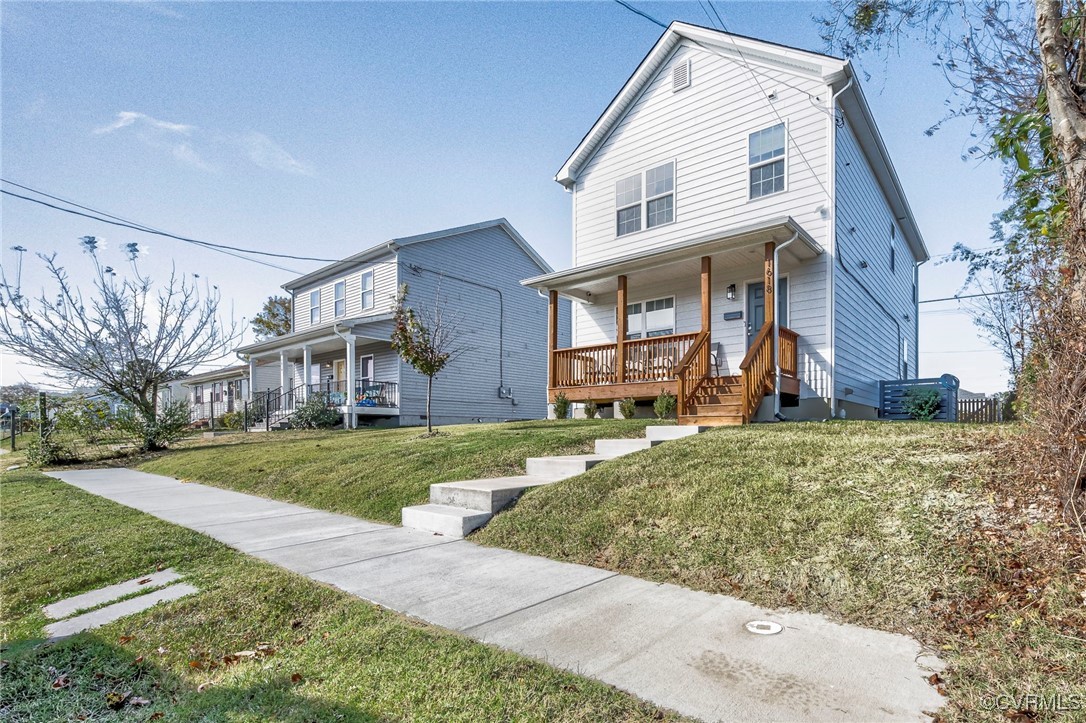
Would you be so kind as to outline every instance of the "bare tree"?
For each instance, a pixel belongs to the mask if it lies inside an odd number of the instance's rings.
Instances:
[[[999,350],[1009,368],[1012,384],[1016,382],[1025,365],[1029,350],[1028,330],[1033,327],[1033,311],[1029,296],[1025,292],[1009,289],[1002,275],[992,269],[987,274],[977,279],[973,286],[974,292],[982,295],[969,300],[965,307],[974,324],[988,341]]]
[[[412,366],[421,374],[427,377],[427,398],[426,403],[427,435],[433,434],[431,406],[434,378],[458,357],[472,349],[463,344],[457,316],[449,312],[438,287],[433,305],[415,309],[407,305],[408,286],[405,282],[399,289],[396,298],[392,346],[404,361]]]
[[[154,293],[151,279],[140,272],[137,265],[140,250],[136,244],[124,245],[132,270],[132,278],[120,278],[113,268],[99,263],[100,240],[91,236],[81,238],[81,247],[91,260],[94,273],[94,292],[85,297],[58,262],[56,255],[38,254],[56,290],[53,298],[44,291],[36,299],[24,296],[21,289],[0,276],[0,343],[46,370],[47,375],[75,386],[90,384],[127,402],[147,430],[146,448],[159,446],[154,432],[159,416],[159,387],[192,371],[196,366],[227,354],[241,334],[235,322],[224,323],[219,316],[220,295],[214,286],[201,293],[195,282],[172,271],[167,283]]]

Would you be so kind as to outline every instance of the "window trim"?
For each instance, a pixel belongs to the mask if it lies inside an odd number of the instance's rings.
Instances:
[[[756,202],[762,199],[776,196],[786,193],[789,189],[789,142],[790,136],[788,120],[786,118],[783,122],[779,122],[757,128],[748,132],[745,144],[745,155],[746,175],[745,182],[747,193],[747,203]],[[784,141],[783,156],[777,157],[756,163],[750,163],[750,146],[751,136],[756,133],[774,128],[782,124],[784,128]],[[783,176],[784,186],[781,190],[755,197],[752,196],[751,171],[778,161],[784,161],[784,172]]]
[[[677,156],[662,161],[646,164],[637,174],[628,173],[621,176],[615,180],[614,187],[621,181],[636,175],[640,176],[641,186],[641,198],[637,203],[633,203],[619,207],[617,200],[617,189],[613,191],[615,200],[614,215],[616,239],[634,235],[672,225],[678,221],[678,205],[677,201],[678,189]],[[672,166],[672,187],[671,191],[653,196],[648,196],[647,172],[668,164]],[[670,221],[652,226],[648,226],[648,205],[650,201],[663,198],[669,195],[672,197],[672,217]],[[640,229],[621,234],[618,233],[618,216],[619,212],[635,207],[639,208]]]
[[[627,306],[640,304],[642,310],[639,314],[642,321],[642,326],[639,337],[633,338],[629,337],[629,315],[627,318],[627,335],[625,341],[631,341],[652,338],[648,336],[649,330],[646,323],[648,313],[645,309],[646,303],[671,299],[673,316],[670,335],[677,334],[677,298],[675,294],[662,296],[627,301]],[[617,339],[617,319],[618,307],[616,298],[616,337]],[[662,329],[655,329],[656,332]]]
[[[359,279],[360,283],[360,302],[362,311],[374,309],[376,305],[375,284],[375,278],[374,271],[372,268],[361,272]],[[366,305],[365,298],[367,291],[364,280],[367,275],[370,279],[370,287],[368,291],[371,296],[371,302],[369,306]]]
[[[341,318],[346,316],[346,293],[347,279],[342,279],[335,282],[333,286],[333,306],[334,318]],[[342,311],[340,311],[340,304],[342,304]],[[339,294],[341,288],[342,290],[342,295]]]
[[[309,291],[310,315],[310,324],[319,324],[321,321],[321,293],[319,288]],[[317,303],[313,304],[314,296],[316,297]],[[316,317],[314,320],[314,312],[316,312]]]

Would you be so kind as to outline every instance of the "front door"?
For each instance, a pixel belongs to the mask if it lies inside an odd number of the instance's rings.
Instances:
[[[765,323],[765,294],[764,283],[757,283],[747,285],[747,344],[748,348]],[[778,321],[781,326],[787,326],[787,303],[788,291],[787,278],[780,278],[778,282]]]
[[[336,383],[337,389],[341,383],[346,381],[346,359],[338,359],[333,362],[333,381]]]

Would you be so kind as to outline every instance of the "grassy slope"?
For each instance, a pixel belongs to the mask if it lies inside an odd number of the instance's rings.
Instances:
[[[0,477],[4,507],[0,573],[0,636],[4,641],[0,718],[15,721],[95,719],[145,721],[162,712],[161,720],[301,721],[452,720],[654,720],[658,710],[604,686],[412,621],[235,552],[209,538],[77,490],[33,472],[15,472]],[[159,564],[175,566],[202,592],[53,645],[39,645],[42,605],[96,587],[145,574]],[[151,706],[110,711],[105,696],[115,690],[150,699]],[[264,641],[278,651],[269,657],[223,665],[223,655],[254,648]],[[67,675],[71,686],[55,690],[52,682]]]
[[[180,449],[139,465],[139,469],[191,481],[196,481],[374,520],[399,524],[401,507],[428,502],[430,483],[523,474],[526,457],[587,452],[595,438],[641,436],[646,422],[639,420],[569,420],[441,427],[442,436],[422,439],[418,428],[355,431],[291,432],[223,437],[191,449]]]
[[[1075,566],[1056,568],[1023,585],[1016,579],[1053,528],[1009,513],[994,498],[988,482],[999,473],[989,452],[1014,430],[949,425],[854,423],[772,425],[722,429],[641,452],[555,485],[529,491],[519,503],[473,537],[474,541],[744,598],[759,604],[823,612],[839,620],[911,634],[939,648],[955,673],[949,689],[952,715],[983,716],[984,694],[1079,693],[1086,702],[1086,611],[1078,594],[1086,585],[1086,570],[1076,583]]]

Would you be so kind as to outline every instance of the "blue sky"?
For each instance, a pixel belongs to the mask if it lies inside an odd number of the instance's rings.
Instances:
[[[395,237],[505,216],[555,268],[570,265],[570,200],[552,176],[661,33],[661,29],[612,2],[550,3],[17,3],[3,5],[3,177],[145,224],[203,240],[308,256],[338,258]],[[968,122],[953,122],[931,138],[922,132],[944,114],[948,89],[927,48],[906,42],[891,58],[861,58],[864,88],[932,254],[945,254],[957,240],[986,247],[991,216],[1002,207],[1000,169],[995,163],[963,162],[960,157],[972,141]],[[77,280],[86,280],[76,238],[90,234],[109,240],[103,261],[122,266],[119,244],[136,240],[151,250],[140,266],[161,280],[172,266],[216,283],[237,317],[248,317],[292,275],[176,242],[72,217],[5,197],[2,203],[3,267],[10,274],[15,262],[14,244],[36,251],[59,251]],[[1003,364],[953,302],[921,307],[921,375],[955,373],[966,388],[991,392],[1007,387]],[[732,31],[817,51],[823,50],[813,18],[823,7],[814,3],[718,2],[717,6]],[[953,295],[962,282],[962,267],[929,264],[921,268],[921,299]],[[639,2],[635,5],[660,19],[710,24],[699,4]],[[7,354],[0,375],[5,385],[37,374]],[[40,288],[39,264],[26,257],[23,287]],[[283,262],[300,273],[316,267],[312,262]]]

